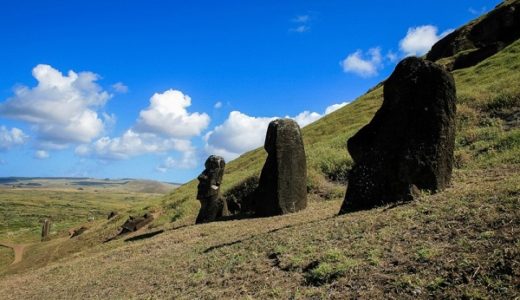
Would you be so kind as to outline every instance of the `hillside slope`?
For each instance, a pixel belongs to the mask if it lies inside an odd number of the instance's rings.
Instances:
[[[458,96],[456,167],[452,187],[436,195],[422,195],[419,200],[410,203],[337,216],[346,186],[341,181],[352,163],[345,148],[345,140],[370,120],[382,102],[382,86],[378,87],[345,107],[304,128],[303,133],[308,158],[310,203],[307,209],[298,213],[270,218],[248,219],[192,226],[199,204],[195,199],[196,182],[192,181],[165,197],[161,206],[162,215],[153,226],[165,226],[166,231],[151,238],[128,242],[120,240],[102,244],[92,236],[98,231],[91,232],[82,241],[90,246],[41,267],[30,268],[43,256],[30,256],[24,264],[12,269],[0,281],[0,293],[7,298],[239,298],[383,298],[506,298],[516,298],[520,293],[520,88],[520,41],[516,41],[496,54],[471,67],[454,71]],[[223,190],[228,190],[251,176],[258,174],[265,158],[264,149],[256,149],[227,164]],[[55,241],[57,252],[66,253],[78,244],[70,239],[65,245]],[[124,221],[124,216],[116,220],[98,225],[100,233]],[[51,249],[49,244],[45,250],[42,245],[32,250],[43,253]]]

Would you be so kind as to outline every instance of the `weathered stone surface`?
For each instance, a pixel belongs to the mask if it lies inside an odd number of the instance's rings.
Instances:
[[[152,222],[154,218],[152,214],[147,213],[142,216],[143,217],[138,217],[130,216],[128,220],[122,225],[122,229],[120,234],[124,234],[124,233],[137,231],[139,229]]]
[[[226,202],[220,196],[220,188],[223,178],[225,167],[225,161],[221,156],[210,155],[205,163],[205,169],[198,177],[199,182],[198,187],[197,198],[201,203],[201,207],[198,215],[196,221],[197,224],[211,222],[216,220],[224,215],[227,215],[227,207]]]
[[[268,154],[267,159],[263,167],[260,178],[258,188],[255,194],[255,211],[258,216],[271,216],[295,212],[306,208],[307,202],[307,195],[306,182],[307,178],[306,161],[304,146],[299,126],[294,120],[288,119],[278,119],[271,122],[268,128],[264,147]]]
[[[51,222],[49,219],[45,219],[43,222],[42,229],[41,239],[42,241],[46,241],[49,240],[50,231],[51,227]]]
[[[450,74],[434,63],[413,57],[402,60],[384,85],[384,102],[372,120],[348,141],[347,147],[355,163],[349,175],[347,192],[340,213],[354,210],[365,209],[392,202],[412,200],[419,189],[434,192],[444,188],[450,181],[452,171],[455,129],[456,95],[454,80]]]

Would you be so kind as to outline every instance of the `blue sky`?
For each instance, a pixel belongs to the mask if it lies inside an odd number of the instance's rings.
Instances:
[[[0,4],[0,176],[79,176],[120,178],[124,177],[147,178],[175,182],[184,182],[197,176],[208,154],[221,154],[229,161],[244,152],[262,145],[267,123],[275,117],[293,117],[303,126],[351,101],[387,76],[399,60],[408,55],[423,55],[440,37],[499,4],[497,0],[419,1],[270,1],[29,1],[19,0]]]

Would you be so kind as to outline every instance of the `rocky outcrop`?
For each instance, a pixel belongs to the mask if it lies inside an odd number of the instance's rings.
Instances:
[[[130,232],[134,232],[142,228],[153,221],[154,218],[152,214],[148,213],[147,213],[140,217],[138,217],[130,216],[128,220],[122,225],[122,229],[120,233],[120,234],[124,234]]]
[[[255,215],[255,207],[254,203],[255,199],[255,194],[258,187],[259,177],[257,176],[252,176],[232,187],[224,193],[223,198],[226,199],[227,207],[230,215],[237,216],[251,216]]]
[[[392,202],[412,200],[419,190],[437,191],[447,186],[450,181],[452,171],[455,129],[456,94],[454,81],[451,75],[437,64],[413,57],[402,60],[384,85],[384,102],[372,120],[349,140],[347,146],[355,164],[349,175],[347,192],[340,213],[372,207]]]
[[[205,169],[198,177],[199,182],[198,187],[197,198],[201,203],[201,207],[198,215],[196,221],[197,224],[211,222],[227,214],[227,206],[225,201],[220,196],[220,188],[223,178],[225,167],[225,162],[223,158],[219,156],[212,155],[208,157],[205,163]]]
[[[259,185],[255,195],[255,211],[258,216],[271,216],[295,212],[306,208],[307,200],[306,180],[307,180],[306,160],[303,142],[300,129],[298,125],[294,120],[288,119],[278,119],[273,121],[269,124],[264,147],[268,154],[267,159],[263,167],[259,181]]]
[[[519,38],[520,38],[520,0],[506,0],[495,8],[494,10],[451,33],[436,43],[427,55],[427,60],[436,61],[443,59],[442,64],[449,70],[453,70],[472,66],[493,55],[507,46]]]

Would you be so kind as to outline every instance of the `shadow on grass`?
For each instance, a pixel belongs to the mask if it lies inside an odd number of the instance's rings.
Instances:
[[[128,242],[135,241],[150,238],[160,234],[164,232],[164,230],[158,230],[156,231],[150,232],[135,236],[126,239],[123,241]]]

